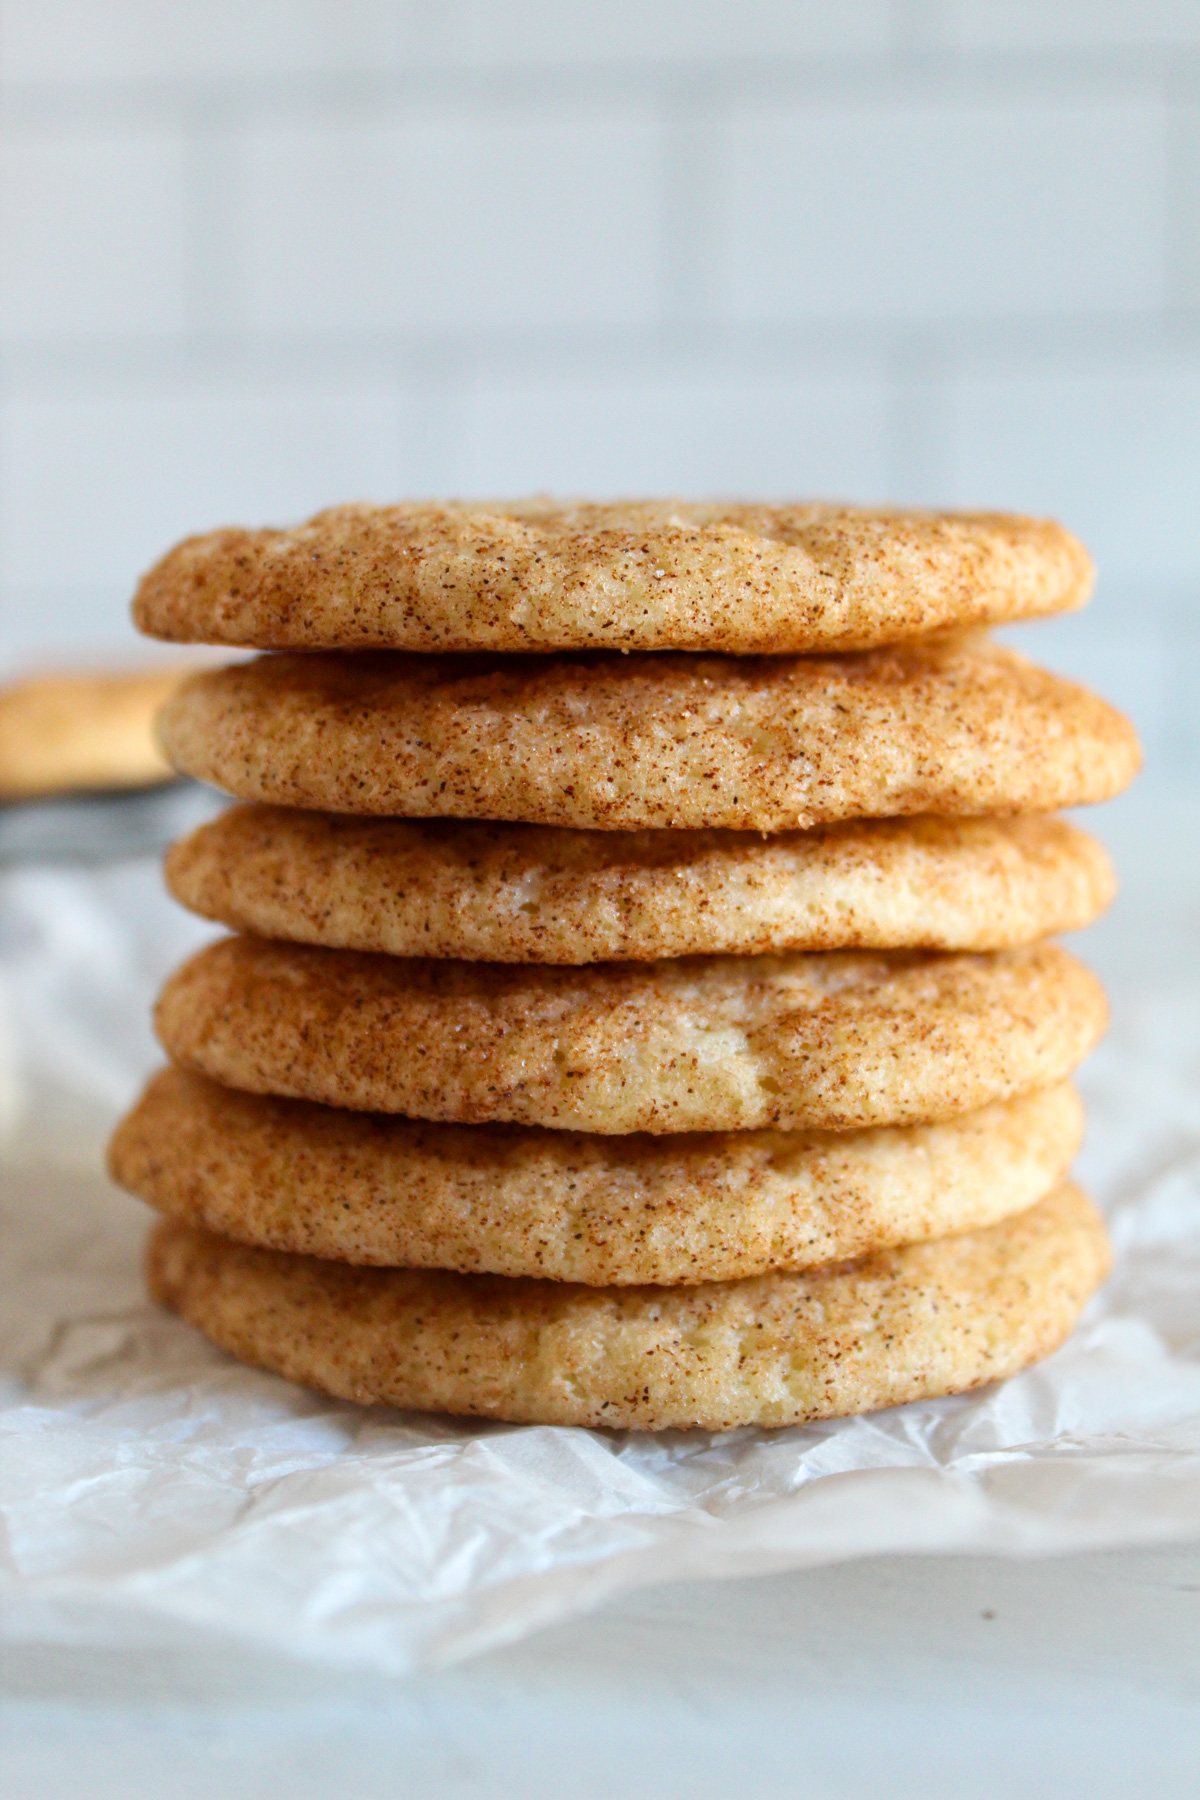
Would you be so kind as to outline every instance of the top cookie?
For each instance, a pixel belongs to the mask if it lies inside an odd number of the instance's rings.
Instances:
[[[142,578],[132,609],[139,630],[161,639],[272,649],[355,649],[547,651],[595,648],[704,651],[742,654],[863,649],[946,628],[996,623],[1073,609],[1086,601],[1093,581],[1091,561],[1078,541],[1054,522],[990,513],[943,514],[816,504],[773,506],[658,501],[559,504],[537,499],[514,503],[432,503],[336,507],[291,530],[228,528],[183,541]]]

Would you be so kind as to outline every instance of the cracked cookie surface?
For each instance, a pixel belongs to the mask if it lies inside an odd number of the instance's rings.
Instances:
[[[1090,560],[1078,541],[1054,522],[994,513],[936,513],[815,504],[775,506],[657,501],[563,504],[536,500],[512,503],[419,503],[335,507],[290,530],[225,529],[184,541],[150,570],[139,585],[133,611],[139,630],[162,638],[269,649],[564,650],[593,648],[768,653],[869,647],[948,627],[992,623],[1072,609],[1086,600],[1093,580]]]

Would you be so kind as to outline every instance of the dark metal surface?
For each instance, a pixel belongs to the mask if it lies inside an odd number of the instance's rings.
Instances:
[[[41,861],[96,863],[161,852],[177,838],[221,811],[227,801],[213,790],[191,781],[179,781],[152,789],[120,794],[81,795],[0,806],[0,866]]]

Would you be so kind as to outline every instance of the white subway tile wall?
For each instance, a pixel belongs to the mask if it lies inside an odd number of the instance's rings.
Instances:
[[[955,321],[1154,314],[1166,301],[1166,108],[1158,99],[1066,101],[1043,95],[911,97],[898,93],[881,106],[878,97],[740,104],[714,125],[715,228],[711,245],[715,314],[739,322],[844,321],[938,328]]]
[[[467,386],[452,408],[453,469],[448,485],[470,492],[611,492],[616,485],[630,492],[879,494],[887,491],[889,476],[889,385],[884,370],[814,371],[810,374],[767,370],[712,374],[703,369],[668,373],[654,360],[640,366],[582,377],[483,377]]]
[[[397,65],[408,17],[415,10],[392,0],[20,0],[1,9],[5,80],[63,85],[171,80],[194,82],[322,75]]]
[[[1136,716],[1160,778],[1200,775],[1200,3],[1184,0],[575,0],[0,0],[0,667],[134,649],[125,608],[138,572],[178,535],[231,520],[282,522],[351,496],[522,491],[802,494],[1019,507],[1061,515],[1095,550],[1101,579],[1088,615],[1019,634],[1032,653],[1107,690]]]
[[[75,126],[68,121],[39,129],[4,132],[0,144],[0,329],[4,343],[27,338],[55,338],[103,344],[114,338],[178,337],[188,329],[187,143],[180,131],[153,125]]]
[[[415,107],[401,120],[378,114],[311,124],[271,125],[248,133],[235,145],[236,265],[244,273],[248,328],[259,335],[396,335],[622,328],[643,332],[655,328],[661,309],[663,129],[651,105],[566,107],[551,101],[481,117],[477,107]]]
[[[448,0],[436,9],[442,20],[440,43],[492,65],[510,64],[515,59],[546,62],[567,60],[594,63],[649,60],[675,66],[702,58],[723,59],[887,49],[892,25],[887,0],[701,0],[609,0],[604,4],[563,4],[561,0]]]
[[[1088,49],[1118,45],[1130,47],[1172,45],[1194,47],[1198,36],[1195,0],[1099,0],[944,0],[945,16],[954,40],[967,45],[1030,48],[1062,47]]]

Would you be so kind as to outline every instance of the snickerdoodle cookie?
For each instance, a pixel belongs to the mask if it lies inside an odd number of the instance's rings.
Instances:
[[[596,1288],[556,1282],[419,1270],[363,1268],[241,1245],[188,1225],[165,1220],[152,1236],[148,1261],[150,1291],[233,1355],[343,1399],[533,1423],[634,1428],[784,1426],[957,1392],[1015,1373],[1060,1345],[1110,1265],[1102,1219],[1079,1190],[1067,1183],[1032,1208],[977,1232],[884,1251],[823,1269],[687,1287]]]
[[[1091,693],[982,638],[968,634],[843,657],[598,656],[501,658],[392,655],[277,655],[193,677],[171,698],[160,717],[160,738],[174,766],[241,798],[340,813],[506,820],[601,829],[728,827],[776,833],[850,818],[1043,811],[1107,798],[1130,782],[1140,762],[1136,735],[1121,714]]]
[[[894,952],[698,958],[568,967],[413,960],[236,936],[207,947],[170,977],[157,1004],[155,1025],[164,1047],[181,1064],[230,1086],[362,1110],[463,1123],[508,1122],[603,1133],[864,1127],[919,1123],[953,1116],[1060,1082],[1094,1046],[1106,1023],[1106,1003],[1097,978],[1060,948],[1047,944],[981,956]]]
[[[171,780],[174,773],[156,739],[153,722],[162,704],[179,685],[182,671],[157,669],[122,672],[55,673],[30,678],[0,689],[0,801],[38,799],[66,793],[140,788]]]
[[[858,821],[767,838],[744,832],[586,832],[528,825],[342,817],[281,807],[234,806],[175,845],[166,860],[167,885],[184,906],[237,930],[330,947],[468,960],[573,964],[700,954],[860,948],[997,949],[1087,925],[1107,906],[1115,887],[1111,865],[1101,844],[1063,820],[1046,816]]]
[[[1079,1097],[1065,1084],[938,1124],[851,1132],[752,1132],[613,1137],[510,1126],[459,1126],[368,1114],[236,1091],[178,1068],[160,1071],[114,1135],[108,1158],[113,1179],[167,1215],[249,1244],[354,1263],[540,1277],[595,1285],[692,1284],[837,1262],[874,1249],[977,1229],[1037,1202],[1059,1182],[1080,1145],[1083,1119]]]
[[[143,577],[133,612],[140,630],[167,639],[276,649],[529,650],[627,649],[764,653],[865,648],[952,626],[993,623],[1075,608],[1087,598],[1093,578],[1089,557],[1075,538],[1052,522],[994,513],[933,513],[812,504],[774,506],[666,501],[561,504],[536,499],[517,503],[427,503],[336,507],[291,530],[225,529],[182,542]]]

